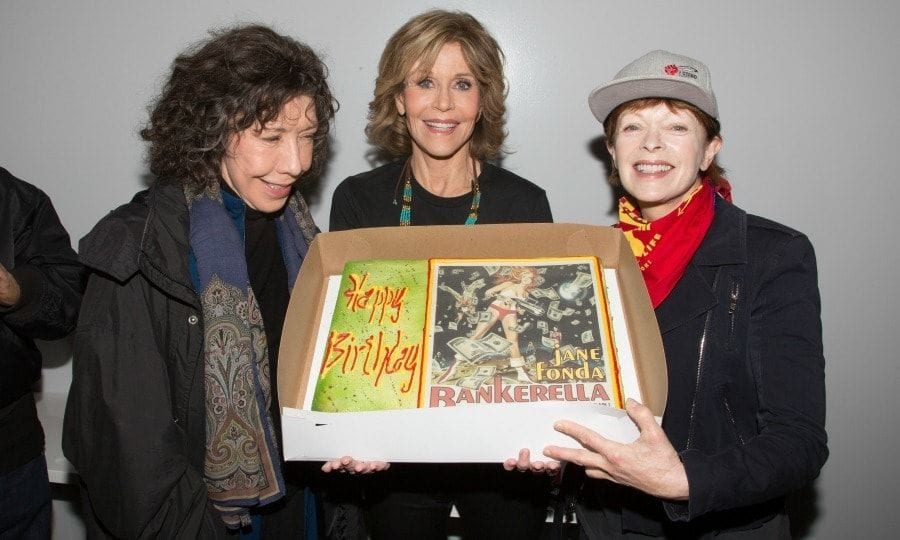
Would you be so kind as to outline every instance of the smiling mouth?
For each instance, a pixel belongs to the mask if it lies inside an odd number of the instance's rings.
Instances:
[[[429,121],[425,121],[426,126],[433,130],[444,132],[450,132],[460,124],[457,122],[447,122]]]
[[[634,167],[638,172],[646,174],[654,174],[658,173],[667,172],[675,167],[667,164],[657,164],[637,163]]]
[[[289,191],[293,184],[289,184],[285,185],[277,184],[263,180],[262,181],[268,189],[277,193],[281,193],[285,191]]]

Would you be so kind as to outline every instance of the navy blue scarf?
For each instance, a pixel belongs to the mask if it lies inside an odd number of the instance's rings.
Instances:
[[[273,420],[270,414],[272,388],[266,337],[260,310],[249,281],[243,238],[244,203],[216,184],[196,196],[185,190],[189,210],[190,230],[189,240],[193,259],[194,285],[202,307],[204,327],[204,364],[206,412],[206,441],[205,478],[209,497],[230,528],[249,524],[249,509],[277,501],[285,492]],[[316,229],[305,202],[299,194],[294,193],[276,223],[282,254],[291,289]]]

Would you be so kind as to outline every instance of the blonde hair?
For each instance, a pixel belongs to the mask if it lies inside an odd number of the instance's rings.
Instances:
[[[442,48],[449,43],[459,44],[466,62],[477,80],[481,103],[481,117],[475,126],[470,143],[470,154],[480,160],[496,158],[503,150],[505,114],[506,83],[503,72],[504,55],[497,42],[477,20],[468,13],[439,10],[430,10],[410,19],[388,40],[379,62],[373,100],[369,104],[368,123],[366,130],[369,142],[391,157],[398,158],[409,155],[413,148],[405,119],[400,116],[396,108],[395,97],[404,91],[406,79],[415,64],[419,62],[418,70],[426,72],[430,70]]]

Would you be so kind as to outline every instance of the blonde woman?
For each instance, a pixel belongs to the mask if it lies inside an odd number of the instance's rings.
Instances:
[[[500,156],[505,138],[505,84],[502,53],[496,41],[475,18],[467,14],[434,10],[412,18],[391,37],[381,57],[374,95],[369,107],[368,138],[379,154],[390,162],[371,171],[349,177],[338,186],[333,195],[330,222],[330,230],[403,225],[472,225],[488,223],[551,222],[552,216],[544,189],[488,162]]]
[[[330,221],[331,231],[365,227],[424,225],[477,225],[489,223],[550,222],[552,217],[544,189],[488,162],[501,154],[505,136],[504,125],[506,85],[503,74],[503,55],[496,41],[474,17],[465,13],[434,10],[413,17],[390,38],[382,55],[366,132],[370,141],[388,164],[344,180],[334,192]],[[390,470],[367,478],[368,527],[372,538],[446,539],[450,507],[455,505],[461,516],[466,539],[538,538],[546,515],[547,479],[505,471],[498,465],[427,465],[395,464]]]

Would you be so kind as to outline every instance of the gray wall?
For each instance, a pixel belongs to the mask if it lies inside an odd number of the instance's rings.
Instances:
[[[610,224],[611,199],[602,164],[590,150],[601,130],[585,106],[587,93],[628,61],[653,48],[665,48],[703,59],[712,69],[725,135],[723,159],[738,205],[807,232],[817,248],[824,313],[831,459],[801,504],[808,538],[889,537],[900,528],[894,493],[900,477],[893,457],[900,442],[895,394],[900,378],[900,336],[892,308],[897,298],[897,215],[882,205],[900,201],[900,183],[893,168],[900,122],[898,67],[900,4],[892,1],[723,2],[719,0],[616,2],[607,0],[561,2],[496,0],[488,3],[448,1],[440,6],[469,9],[492,30],[507,53],[510,154],[504,166],[546,187],[557,221]],[[341,1],[63,2],[3,0],[0,7],[0,165],[47,190],[74,239],[81,238],[98,219],[140,189],[146,174],[136,130],[174,55],[210,27],[244,21],[262,21],[308,42],[324,55],[341,108],[336,121],[334,156],[312,208],[319,224],[327,225],[331,190],[344,177],[367,169],[363,129],[378,57],[387,37],[408,17],[430,6],[414,1]],[[65,391],[69,378],[66,346],[54,346],[45,375],[44,391]],[[77,525],[62,523],[56,536],[76,535]]]

